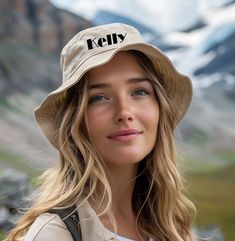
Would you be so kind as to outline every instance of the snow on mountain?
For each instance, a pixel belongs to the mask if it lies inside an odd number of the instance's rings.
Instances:
[[[193,77],[195,84],[195,86],[204,88],[209,86],[215,82],[222,79],[229,79],[229,83],[233,82],[235,83],[235,14],[235,4],[226,6],[208,11],[205,16],[202,17],[202,21],[206,24],[202,27],[190,32],[173,32],[166,35],[163,40],[169,44],[176,45],[176,44],[184,46],[184,48],[166,52],[176,64],[179,69],[185,73]],[[206,76],[214,74],[209,78]],[[234,81],[230,80],[234,77]]]
[[[206,36],[213,35],[215,31],[216,32],[218,28],[224,28],[223,33],[221,32],[217,33],[217,38],[221,38],[226,37],[229,33],[233,31],[235,22],[235,4],[232,5],[232,6],[216,9],[206,12],[205,16],[202,16],[203,21],[205,22],[205,26],[194,31],[188,33],[182,32],[172,32],[166,35],[165,39],[169,41],[176,42],[182,44],[187,45],[190,47],[194,47],[201,44],[202,41],[207,42]]]

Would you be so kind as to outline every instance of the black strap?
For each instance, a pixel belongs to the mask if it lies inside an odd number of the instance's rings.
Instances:
[[[74,241],[82,241],[80,228],[79,227],[79,218],[78,214],[76,210],[76,206],[74,204],[73,206],[68,208],[62,209],[52,209],[47,212],[58,214],[62,220],[65,224],[68,230],[69,230]]]

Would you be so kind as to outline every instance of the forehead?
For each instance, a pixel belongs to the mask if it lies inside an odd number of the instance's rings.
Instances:
[[[125,52],[118,52],[110,61],[103,65],[95,68],[89,71],[88,71],[87,75],[86,75],[90,85],[94,83],[101,82],[108,82],[118,80],[123,80],[131,78],[140,77],[144,77],[145,75],[144,71],[140,65],[137,60],[131,53]]]

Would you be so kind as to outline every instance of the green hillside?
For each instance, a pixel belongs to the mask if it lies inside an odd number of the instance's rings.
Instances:
[[[192,173],[189,175],[188,179],[190,183],[189,186],[189,191],[193,201],[197,208],[196,226],[201,227],[206,227],[212,225],[216,225],[221,229],[225,236],[225,241],[231,241],[235,240],[235,184],[235,163],[231,165],[218,170],[211,171]]]

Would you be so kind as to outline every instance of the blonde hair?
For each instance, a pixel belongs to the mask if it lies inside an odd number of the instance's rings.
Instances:
[[[84,76],[74,87],[61,94],[58,100],[59,108],[57,121],[58,132],[55,134],[59,144],[60,162],[60,167],[49,169],[38,178],[40,185],[36,191],[37,195],[31,207],[20,219],[17,225],[9,234],[6,240],[13,241],[18,241],[24,235],[31,225],[39,215],[53,208],[58,208],[67,207],[75,204],[79,206],[88,199],[99,200],[102,205],[100,215],[110,213],[110,209],[112,200],[112,194],[107,175],[105,164],[97,151],[96,151],[88,133],[86,111],[88,100],[88,84]],[[171,240],[180,241],[192,241],[191,227],[195,214],[195,210],[194,206],[186,197],[183,190],[182,179],[176,165],[176,157],[174,139],[174,115],[176,108],[173,104],[164,86],[164,78],[159,70],[162,68],[155,69],[151,61],[143,54],[137,51],[126,51],[134,56],[145,71],[147,75],[152,81],[156,96],[159,104],[160,112],[156,144],[152,151],[139,164],[133,196],[133,207],[137,216],[137,228],[144,234],[156,240],[167,241]],[[99,197],[96,191],[99,190]]]

